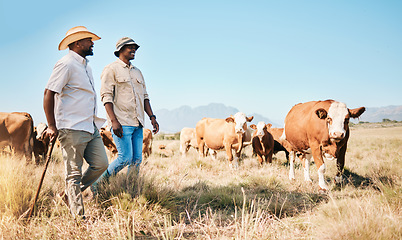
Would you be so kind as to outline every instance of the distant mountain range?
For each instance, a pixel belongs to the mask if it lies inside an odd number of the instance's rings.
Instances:
[[[367,107],[365,112],[360,117],[359,121],[370,122],[382,122],[384,118],[385,119],[400,121],[402,121],[402,106],[400,105],[401,106],[396,106],[376,107],[372,107],[374,108]]]
[[[195,128],[197,122],[204,117],[217,118],[226,118],[231,115],[233,115],[239,111],[238,109],[218,103],[212,103],[205,106],[201,106],[193,108],[189,106],[182,106],[178,108],[171,110],[164,109],[156,110],[154,112],[161,127],[160,131],[166,133],[172,133],[179,132],[184,127],[190,127]],[[278,124],[274,123],[270,120],[262,115],[256,114],[251,114],[247,116],[254,116],[253,122],[264,121],[264,122],[273,124],[275,126],[279,126]],[[151,128],[149,121],[146,121],[145,128]]]
[[[197,122],[204,117],[219,118],[225,118],[240,111],[233,107],[218,103],[212,103],[205,106],[201,106],[193,108],[187,105],[171,110],[164,109],[156,110],[154,112],[161,126],[160,131],[166,133],[175,133],[180,131],[184,127],[190,127],[194,128]],[[353,121],[356,122],[360,121],[371,122],[382,122],[383,119],[402,121],[402,106],[386,106],[388,107],[370,108],[366,108],[366,111],[362,115],[359,120]],[[253,113],[248,116],[254,116],[253,123],[256,123],[262,121],[273,124],[274,127],[280,127],[282,126],[259,114]],[[151,128],[149,121],[146,121],[145,128]]]

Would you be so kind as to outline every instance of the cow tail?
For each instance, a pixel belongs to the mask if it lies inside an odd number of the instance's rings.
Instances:
[[[285,142],[286,138],[285,127],[283,131],[283,132],[280,138],[279,137],[279,141],[283,142],[284,140]]]
[[[151,133],[151,138],[149,151],[149,155],[153,154],[152,153],[152,148],[153,140],[152,135]]]
[[[25,156],[27,161],[31,161],[32,159],[33,150],[34,146],[34,127],[33,120],[32,116],[28,113],[26,113],[24,114],[28,121],[30,121],[30,131],[28,139],[28,146],[24,147],[25,149]]]
[[[29,113],[28,116],[31,122],[31,128],[29,140],[29,149],[28,151],[32,156],[34,144],[34,125],[32,116]]]

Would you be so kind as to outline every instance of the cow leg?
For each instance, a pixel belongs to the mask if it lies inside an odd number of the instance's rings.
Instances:
[[[258,160],[261,166],[263,163],[263,161],[262,154],[258,152],[257,155]]]
[[[339,155],[337,158],[337,173],[335,177],[335,182],[339,184],[340,183],[342,183],[342,177],[345,161],[345,156],[347,147],[346,143],[340,150]]]
[[[198,144],[199,152],[199,157],[200,159],[204,157],[205,157],[204,149],[205,143],[205,142],[202,138],[198,138],[198,142],[197,140]]]
[[[13,147],[15,154],[17,158],[21,158],[21,160],[24,155],[27,163],[31,163],[32,159],[32,152],[33,151],[29,152],[28,147],[25,143],[24,145],[20,146]]]
[[[32,162],[32,152],[27,151],[26,153],[25,151],[25,157],[27,162],[30,163]]]
[[[268,163],[272,163],[273,154],[273,150],[271,150],[266,156],[266,160]]]
[[[190,149],[190,145],[188,144],[185,149],[184,155],[186,156],[187,154]]]
[[[295,153],[296,152],[292,151],[290,152],[289,153],[289,179],[291,180],[295,180],[295,172],[294,167]]]
[[[303,164],[304,170],[304,180],[308,182],[312,182],[312,181],[310,177],[310,166],[311,154],[303,154],[301,160]]]
[[[40,161],[40,159],[39,155],[40,157],[39,153],[34,153],[35,163],[37,165],[39,165]]]
[[[238,165],[237,158],[236,158],[234,163],[233,160],[232,148],[231,144],[225,144],[225,148],[227,156],[228,156],[229,166],[233,169],[237,169],[238,167]],[[237,157],[236,154],[235,156]]]
[[[217,151],[210,149],[208,149],[208,151],[214,161],[217,159]]]
[[[325,176],[324,176],[326,168],[325,164],[323,160],[321,149],[319,147],[315,147],[311,146],[311,148],[313,156],[316,166],[318,170],[319,186],[322,190],[327,190],[329,189],[327,184],[325,180]]]
[[[19,151],[25,156],[26,160],[27,163],[31,163],[32,161],[32,154],[33,150],[32,147],[33,143],[28,142],[26,143],[21,147],[23,148],[19,148],[18,151]]]
[[[240,152],[235,151],[235,154],[232,156],[234,156],[233,161],[233,166],[235,170],[238,170],[239,166]]]
[[[181,143],[180,146],[179,150],[181,154],[181,155],[185,157],[186,156],[187,148],[187,144],[185,143]]]

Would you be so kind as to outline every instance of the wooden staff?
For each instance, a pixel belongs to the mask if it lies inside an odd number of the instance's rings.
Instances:
[[[49,149],[50,147],[49,153],[48,151],[48,156],[47,156],[45,165],[40,181],[35,197],[29,213],[28,216],[28,222],[31,216],[32,216],[35,205],[39,195],[40,191],[44,178],[48,165],[50,160],[54,145],[56,138],[57,137],[53,137],[50,142]]]

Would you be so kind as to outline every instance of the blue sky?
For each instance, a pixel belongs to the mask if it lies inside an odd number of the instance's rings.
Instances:
[[[351,108],[360,107],[377,107],[402,104],[402,1],[372,1],[368,0],[344,1],[304,1],[300,0],[276,1],[209,1],[162,1],[158,0],[138,1],[69,1],[62,4],[57,1],[0,1],[0,16],[1,36],[0,40],[1,104],[0,112],[25,111],[33,115],[35,124],[45,121],[42,105],[44,89],[56,61],[68,52],[56,50],[59,43],[71,27],[82,25],[103,38],[95,43],[93,56],[88,57],[94,74],[98,95],[100,87],[100,75],[104,67],[116,59],[113,54],[117,40],[125,35],[131,37],[141,46],[133,62],[143,73],[153,109],[173,109],[185,105],[195,107],[219,102],[237,108],[247,114],[258,113],[280,124],[292,106],[298,103],[314,100],[333,99],[344,102]],[[105,117],[105,111],[99,101],[99,115]]]

